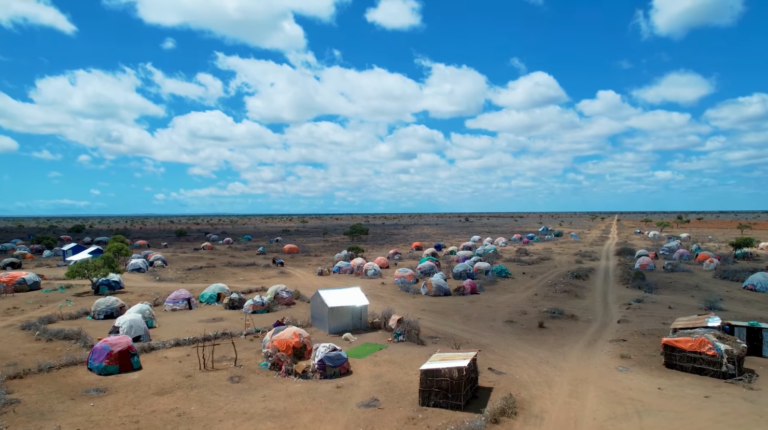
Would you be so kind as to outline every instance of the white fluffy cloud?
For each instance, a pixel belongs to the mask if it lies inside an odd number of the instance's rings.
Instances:
[[[176,48],[177,44],[176,45],[176,40],[170,37],[166,37],[160,45],[161,48],[165,50],[172,50]]]
[[[90,192],[90,194],[97,196],[101,194],[101,192],[99,190],[95,189],[91,189]]]
[[[347,4],[350,0],[228,0],[223,5],[219,2],[207,0],[102,0],[105,4],[116,6],[130,6],[141,20],[149,24],[173,28],[188,28],[204,32],[229,41],[242,43],[255,47],[284,51],[305,50],[307,43],[304,32],[295,19],[298,14],[303,17],[328,22],[332,20],[339,5]]]
[[[32,156],[39,159],[50,161],[56,161],[61,159],[63,155],[59,154],[54,154],[47,150],[48,149],[44,149],[36,152],[32,152]]]
[[[651,0],[650,9],[647,15],[643,10],[638,10],[633,21],[638,25],[644,37],[648,37],[652,34],[679,40],[693,29],[703,27],[726,27],[732,25],[738,20],[745,10],[745,0]]]
[[[13,139],[7,136],[0,135],[0,153],[8,153],[15,152],[19,149],[19,144]]]
[[[715,91],[715,86],[712,80],[703,77],[695,72],[680,70],[668,74],[658,79],[650,85],[637,89],[632,92],[633,96],[650,104],[675,103],[686,105],[694,104],[704,97],[711,94]]]
[[[415,0],[378,0],[376,7],[372,7],[366,10],[365,17],[367,21],[387,30],[408,30],[422,25],[421,4]]]
[[[510,59],[510,65],[511,65],[517,70],[520,75],[526,75],[527,73],[527,66],[518,57],[514,57]]]
[[[79,156],[78,155],[77,162],[81,163],[86,164],[90,162],[92,158],[88,155],[87,154],[83,154]]]
[[[589,116],[600,116],[615,119],[625,119],[640,114],[641,110],[631,106],[622,99],[622,96],[611,90],[602,90],[597,92],[595,99],[584,99],[575,106],[582,114]]]
[[[183,76],[176,78],[167,77],[163,72],[149,64],[144,66],[149,73],[154,83],[159,87],[159,91],[165,96],[173,95],[198,101],[204,104],[212,105],[225,94],[223,84],[218,78],[206,73],[198,73],[195,77],[196,82],[185,80]]]
[[[495,88],[491,91],[490,100],[497,106],[514,109],[523,109],[534,108],[567,102],[568,98],[565,92],[551,75],[543,72],[537,71],[509,82],[506,87],[500,88]]]
[[[60,173],[55,171],[50,171],[48,175],[49,178],[54,178],[64,176]]]
[[[0,25],[6,28],[11,29],[17,26],[34,26],[49,27],[70,35],[75,33],[77,29],[70,21],[67,16],[54,6],[50,0],[2,0],[0,3]]]
[[[725,101],[706,111],[704,117],[708,122],[718,127],[726,129],[749,130],[757,128],[768,129],[768,94],[762,93],[756,93],[749,96],[737,98]]]

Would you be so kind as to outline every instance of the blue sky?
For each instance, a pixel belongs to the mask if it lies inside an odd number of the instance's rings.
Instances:
[[[768,2],[753,0],[481,0],[227,0],[0,0],[0,156],[4,189],[0,199],[0,215],[175,213],[318,213],[351,212],[670,210],[765,210],[764,166],[768,163],[768,52],[765,48]]]

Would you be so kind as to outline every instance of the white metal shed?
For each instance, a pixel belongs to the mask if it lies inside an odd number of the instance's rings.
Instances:
[[[312,326],[330,334],[341,334],[355,330],[367,329],[368,321],[368,308],[369,302],[360,287],[343,287],[345,288],[325,289],[318,290],[312,297],[310,301]]]

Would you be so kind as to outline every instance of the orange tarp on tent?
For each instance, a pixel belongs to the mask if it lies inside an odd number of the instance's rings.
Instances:
[[[414,242],[411,246],[411,250],[422,250],[423,248],[423,246],[421,242]]]
[[[298,246],[291,244],[289,244],[284,246],[283,251],[284,253],[289,254],[296,254],[300,253],[300,250]]]
[[[302,329],[293,326],[289,326],[274,335],[275,330],[270,331],[267,336],[269,339],[267,343],[267,348],[281,352],[291,358],[294,354],[294,349],[299,349],[303,346],[306,346],[304,359],[310,359],[313,347],[310,335]]]
[[[681,338],[662,338],[662,345],[667,345],[690,352],[698,352],[713,356],[717,356],[718,354],[711,342],[707,339],[702,337],[698,338],[683,337]]]
[[[708,254],[702,253],[700,253],[696,258],[695,262],[696,261],[698,263],[702,263],[706,261],[711,258]]]
[[[389,264],[388,260],[384,257],[378,257],[373,261],[382,269],[384,269],[389,268]]]

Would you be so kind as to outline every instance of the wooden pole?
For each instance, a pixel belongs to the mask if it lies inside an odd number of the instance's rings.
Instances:
[[[230,334],[230,338],[233,348],[235,356],[234,365],[234,367],[237,367],[238,357],[238,356],[235,344],[234,339],[232,334]]]

